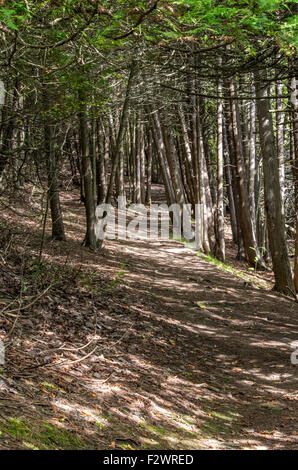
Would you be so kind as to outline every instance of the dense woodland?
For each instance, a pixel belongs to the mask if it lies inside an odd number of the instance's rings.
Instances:
[[[238,256],[244,256],[249,264],[263,268],[272,262],[278,291],[294,295],[287,238],[293,238],[296,223],[295,162],[297,155],[297,94],[295,60],[295,17],[292,2],[281,2],[280,10],[276,11],[276,2],[266,2],[259,7],[253,2],[240,2],[239,10],[216,1],[212,12],[210,2],[188,5],[183,2],[127,3],[123,9],[121,2],[70,2],[57,2],[11,2],[14,9],[3,8],[1,34],[1,63],[6,90],[1,123],[1,175],[3,189],[11,184],[19,191],[25,183],[47,180],[48,201],[52,220],[52,236],[60,241],[66,238],[59,198],[59,170],[68,163],[72,173],[72,184],[80,184],[82,200],[86,209],[86,246],[96,250],[98,243],[95,234],[95,206],[127,192],[128,200],[139,203],[150,203],[151,181],[164,182],[168,204],[204,204],[204,225],[199,249],[225,260],[224,217],[228,206],[234,242],[238,244]],[[298,291],[298,240],[296,245],[295,286]],[[207,24],[202,28],[200,14]]]
[[[0,77],[2,85],[0,127],[0,212],[14,208],[14,200],[38,192],[40,208],[39,224],[40,232],[39,263],[48,239],[68,244],[69,234],[64,220],[67,214],[61,200],[61,192],[68,191],[85,211],[83,233],[80,242],[90,258],[104,250],[104,244],[96,235],[96,206],[101,203],[117,203],[118,196],[126,196],[128,204],[139,203],[149,206],[152,200],[152,186],[163,185],[166,204],[190,204],[193,218],[196,204],[202,204],[203,216],[197,250],[225,263],[227,234],[231,234],[236,258],[257,272],[274,273],[274,290],[293,299],[298,291],[298,150],[297,1],[214,0],[124,1],[119,0],[14,1],[3,0],[0,9]],[[8,229],[3,222],[1,229],[4,235]]]

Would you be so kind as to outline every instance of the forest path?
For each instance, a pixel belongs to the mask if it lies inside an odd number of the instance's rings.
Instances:
[[[149,399],[154,426],[163,431],[164,442],[173,442],[174,447],[182,448],[186,445],[190,448],[297,448],[297,367],[290,363],[291,344],[297,337],[297,304],[270,292],[255,288],[233,275],[219,270],[216,266],[201,259],[192,251],[176,241],[138,241],[121,241],[121,261],[125,271],[124,281],[129,291],[129,304],[139,312],[138,329],[142,338],[142,344],[131,337],[127,351],[140,356],[145,370],[140,377],[141,383],[139,387]]]
[[[249,285],[231,273],[221,271],[216,266],[201,259],[196,253],[179,242],[171,240],[108,240],[102,253],[93,253],[77,244],[82,237],[82,208],[70,198],[63,203],[70,209],[67,243],[46,242],[45,257],[63,273],[65,258],[71,259],[72,266],[80,271],[70,271],[59,285],[30,309],[31,317],[18,318],[15,328],[15,345],[7,351],[9,384],[0,390],[0,428],[2,432],[0,448],[23,448],[35,446],[39,448],[158,449],[297,449],[297,366],[290,364],[291,342],[298,339],[297,304],[285,298]],[[11,423],[1,426],[1,420],[8,417]],[[14,442],[7,440],[7,436],[14,436]]]

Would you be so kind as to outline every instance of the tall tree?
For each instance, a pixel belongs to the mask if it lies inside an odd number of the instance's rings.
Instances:
[[[285,234],[285,225],[282,207],[279,174],[279,168],[273,127],[272,116],[270,112],[269,88],[264,71],[256,74],[257,109],[262,156],[263,160],[264,180],[264,188],[265,208],[268,227],[268,232],[269,244],[275,278],[275,290],[285,294],[295,296],[295,290],[292,277]]]

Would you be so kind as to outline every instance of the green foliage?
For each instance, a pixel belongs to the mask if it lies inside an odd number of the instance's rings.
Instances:
[[[285,47],[297,47],[297,16],[292,12],[290,7],[296,2],[285,0],[281,1],[277,0],[224,0],[220,2],[212,0],[177,0],[172,4],[186,7],[182,18],[193,28],[188,34],[197,35],[201,35],[204,31],[209,37],[212,33],[216,36],[226,36],[248,44],[254,43],[259,40],[267,40],[270,38],[280,42]]]
[[[61,2],[53,2],[49,1],[37,2],[29,1],[11,2],[9,6],[0,9],[0,21],[13,30],[18,30],[25,23],[30,29],[30,19],[34,17],[44,17],[45,24],[41,31],[46,42],[54,43],[65,40],[69,37],[70,18],[74,28],[80,28],[87,21],[94,26],[91,34],[85,32],[83,26],[81,35],[85,42],[106,49],[118,47],[131,40],[131,34],[125,34],[134,31],[137,36],[143,36],[148,42],[157,41],[161,38],[171,40],[187,36],[199,37],[208,41],[211,35],[215,37],[226,36],[248,44],[271,38],[279,42],[282,47],[297,48],[297,17],[292,10],[297,1],[283,0],[171,0],[167,2],[160,2],[157,10],[147,15],[148,7],[148,2],[138,0],[122,1],[118,0],[100,2],[98,14],[95,14],[96,2],[90,2],[75,0],[68,0]],[[186,23],[189,27],[185,28]]]
[[[221,262],[221,261],[214,257],[210,254],[208,255],[198,252],[198,256],[205,261],[209,262],[217,266],[217,268],[223,271],[228,272],[244,280],[245,281],[250,282],[263,289],[265,288],[266,289],[270,287],[266,282],[260,282],[257,280],[247,275],[242,271],[236,269],[232,266],[226,263]]]
[[[31,17],[31,12],[27,9],[26,2],[11,2],[9,8],[3,6],[0,10],[0,22],[2,22],[12,30],[18,30],[20,25],[27,19]]]
[[[0,422],[0,427],[4,431],[12,436],[16,439],[21,440],[26,447],[36,450],[57,449],[82,449],[86,446],[72,433],[46,422],[40,423],[41,424],[32,426],[28,421],[23,418],[10,418],[4,422]]]

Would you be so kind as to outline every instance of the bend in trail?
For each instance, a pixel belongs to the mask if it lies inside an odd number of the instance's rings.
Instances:
[[[270,292],[248,286],[233,274],[220,271],[216,266],[200,259],[194,251],[173,240],[142,240],[108,240],[103,253],[94,254],[70,241],[63,245],[56,242],[47,245],[47,249],[55,252],[55,256],[65,255],[65,247],[72,251],[73,260],[85,268],[91,267],[95,276],[114,271],[116,281],[111,292],[107,289],[106,296],[94,293],[83,296],[67,287],[64,298],[59,296],[59,310],[49,318],[45,315],[43,331],[53,336],[53,331],[65,341],[75,341],[81,348],[94,334],[94,314],[99,328],[93,353],[94,342],[88,349],[78,349],[64,357],[65,367],[29,369],[29,379],[36,390],[42,384],[54,384],[57,390],[47,400],[41,391],[31,394],[23,389],[27,404],[19,398],[24,413],[34,409],[40,420],[60,419],[62,415],[68,429],[76,433],[83,444],[90,448],[165,449],[289,449],[297,447],[297,367],[291,364],[291,344],[297,337],[297,304]],[[73,238],[82,238],[80,224],[73,224]],[[42,334],[36,339],[38,348],[44,338]],[[71,211],[81,213],[81,208],[74,206]],[[28,376],[18,382],[24,386]],[[46,298],[46,308],[51,309]]]
[[[191,250],[174,241],[140,241],[121,241],[121,258],[125,263],[126,269],[125,281],[129,294],[130,305],[139,315],[125,350],[131,358],[136,354],[138,358],[139,378],[131,382],[132,389],[136,386],[137,394],[147,399],[152,421],[151,429],[170,446],[197,448],[289,448],[297,446],[297,379],[295,366],[290,363],[291,349],[290,345],[297,337],[297,305],[272,293],[250,287],[231,274],[220,271],[213,265],[202,260]],[[130,371],[123,367],[123,385],[128,386]],[[144,338],[141,345],[135,340],[138,334]]]

